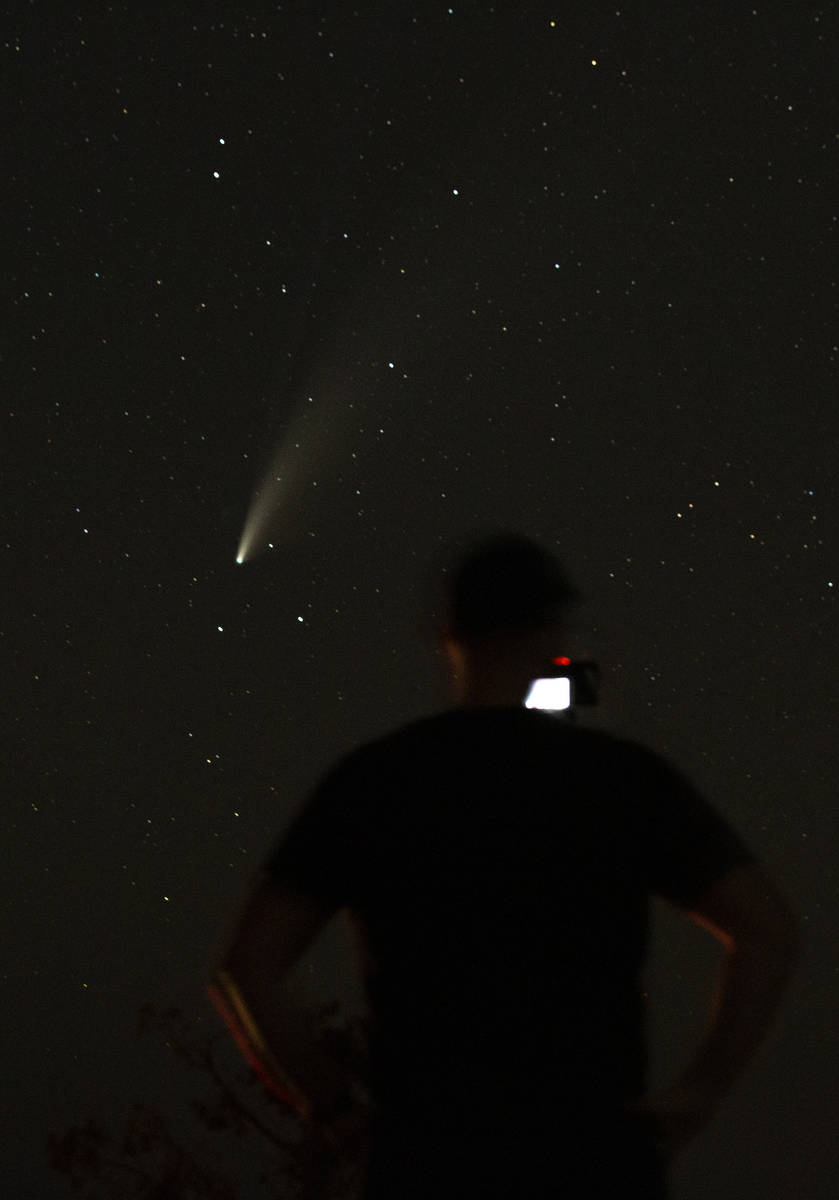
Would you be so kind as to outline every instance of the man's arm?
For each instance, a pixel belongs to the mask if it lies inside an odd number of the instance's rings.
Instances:
[[[658,1095],[642,1098],[634,1109],[655,1116],[665,1145],[675,1153],[710,1121],[719,1105],[769,1033],[799,953],[798,919],[778,887],[763,868],[753,863],[734,869],[714,884],[686,914],[709,931],[723,944],[724,952],[706,1034],[688,1064],[670,1087]]]
[[[304,1117],[311,1117],[313,1107],[324,1105],[339,1085],[338,1072],[313,1040],[312,1032],[300,1010],[283,1003],[283,987],[289,975],[331,915],[300,894],[280,888],[266,875],[259,876],[235,925],[231,939],[219,959],[208,990],[212,1000],[250,1064],[272,1091]]]

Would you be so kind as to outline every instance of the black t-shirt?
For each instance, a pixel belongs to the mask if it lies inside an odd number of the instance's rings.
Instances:
[[[349,754],[319,785],[266,865],[278,883],[306,894],[329,912],[348,906],[360,925],[367,951],[367,980],[373,1023],[373,1085],[382,1108],[405,1119],[429,1117],[450,1125],[501,1123],[525,1113],[531,1122],[568,1111],[615,1110],[644,1088],[646,1063],[640,976],[647,944],[649,899],[654,893],[687,907],[715,880],[752,857],[736,834],[675,770],[643,747],[524,708],[456,710],[422,720]]]

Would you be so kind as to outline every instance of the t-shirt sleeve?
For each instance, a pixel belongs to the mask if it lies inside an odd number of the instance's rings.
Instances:
[[[644,780],[639,782],[639,806],[645,825],[640,832],[649,885],[652,891],[681,906],[688,907],[697,901],[708,888],[735,868],[755,861],[755,856],[735,830],[683,775],[663,759],[649,752],[644,752]]]
[[[352,760],[346,760],[326,775],[310,795],[284,835],[279,839],[264,865],[265,871],[278,885],[300,893],[331,913],[349,902],[351,888],[351,872],[357,869],[363,790]]]

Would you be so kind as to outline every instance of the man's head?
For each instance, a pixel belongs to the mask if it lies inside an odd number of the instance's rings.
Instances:
[[[532,679],[541,672],[549,655],[560,652],[559,640],[566,612],[580,597],[559,563],[538,544],[519,535],[501,534],[478,543],[446,571],[446,615],[441,632],[443,646],[450,663],[457,696],[462,704],[521,704]]]

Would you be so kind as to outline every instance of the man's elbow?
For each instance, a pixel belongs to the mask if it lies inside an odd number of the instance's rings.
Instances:
[[[791,909],[755,931],[750,931],[732,939],[732,943],[729,952],[732,958],[749,965],[769,983],[771,979],[779,990],[785,991],[789,981],[797,969],[802,953],[802,937],[800,921]]]
[[[228,996],[232,992],[238,995],[245,994],[250,995],[259,990],[266,973],[264,964],[250,952],[247,943],[240,940],[233,940],[223,951],[211,966],[207,987],[212,998],[219,992]]]
[[[774,936],[778,946],[779,953],[789,960],[790,964],[794,967],[800,959],[803,952],[803,924],[797,912],[788,903],[784,902],[784,909],[779,918]]]
[[[782,890],[766,871],[758,865],[749,865],[734,871],[714,885],[691,914],[694,920],[708,928],[723,944],[727,951],[742,957],[759,958],[778,971],[793,971],[801,956],[803,938],[800,918]]]
[[[760,901],[755,901],[755,930],[751,929],[749,921],[745,921],[745,927],[740,936],[741,945],[753,938],[761,942],[765,951],[779,963],[787,963],[791,970],[800,958],[802,945],[802,930],[801,921],[795,909],[783,891],[767,874],[762,873],[755,882],[761,894]]]

